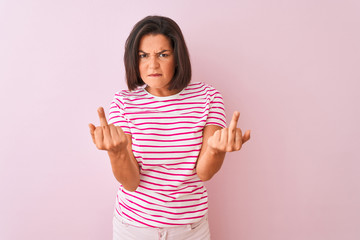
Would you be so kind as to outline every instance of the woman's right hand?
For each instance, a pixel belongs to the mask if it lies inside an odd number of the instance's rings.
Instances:
[[[108,124],[102,107],[98,107],[98,113],[100,121],[100,126],[96,127],[92,124],[89,124],[90,132],[94,143],[98,149],[107,151],[111,162],[113,173],[118,182],[122,184],[125,189],[129,191],[135,191],[139,185],[140,181],[140,170],[137,161],[133,155],[131,151],[131,136],[124,133],[121,127]]]
[[[94,143],[99,150],[105,150],[111,153],[118,153],[126,150],[128,143],[127,137],[123,131],[120,126],[115,126],[112,124],[108,125],[105,115],[104,110],[101,106],[97,109],[100,121],[100,126],[96,127],[92,124],[89,124],[90,132]]]

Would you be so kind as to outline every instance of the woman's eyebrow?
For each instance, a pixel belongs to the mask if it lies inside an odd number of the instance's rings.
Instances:
[[[155,54],[161,54],[167,51],[171,51],[169,50],[163,50],[157,53]],[[143,51],[144,50],[139,50],[139,53],[150,54]]]
[[[171,51],[169,50],[162,50],[162,51],[157,53],[157,54],[161,54],[167,51]]]

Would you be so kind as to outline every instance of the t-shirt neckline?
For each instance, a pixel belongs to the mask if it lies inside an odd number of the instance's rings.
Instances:
[[[182,93],[185,91],[186,87],[184,88],[179,92],[175,94],[167,96],[156,96],[150,93],[145,89],[147,85],[144,85],[143,87],[143,91],[148,95],[159,100],[165,100],[177,98]]]

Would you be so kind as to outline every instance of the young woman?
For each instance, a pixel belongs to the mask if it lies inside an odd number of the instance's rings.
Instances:
[[[221,167],[226,152],[238,151],[250,137],[250,130],[243,135],[240,129],[236,127],[240,113],[235,111],[228,129],[226,125],[225,112],[222,96],[216,89],[202,82],[190,83],[191,75],[191,67],[188,51],[180,28],[172,19],[159,16],[148,16],[135,25],[126,42],[124,58],[128,90],[117,92],[110,107],[109,124],[106,119],[103,108],[98,109],[100,126],[89,125],[92,138],[97,148],[108,152],[114,176],[120,183],[113,220],[113,239],[167,239],[171,240],[184,239],[211,239],[207,218],[208,206],[208,197],[203,182],[211,179]]]

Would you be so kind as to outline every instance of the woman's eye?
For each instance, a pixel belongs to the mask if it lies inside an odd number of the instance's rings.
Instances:
[[[146,58],[147,56],[147,54],[141,54],[140,53],[139,58]]]
[[[161,57],[165,57],[169,56],[169,55],[165,53],[162,53],[158,55]]]

